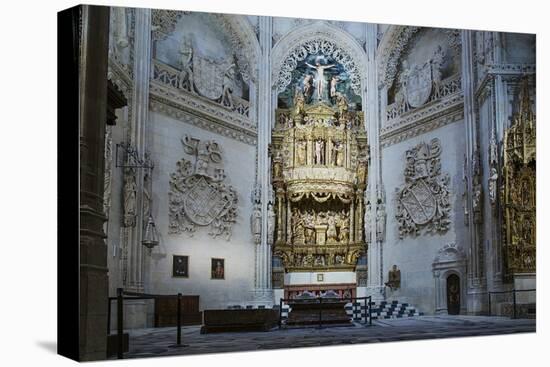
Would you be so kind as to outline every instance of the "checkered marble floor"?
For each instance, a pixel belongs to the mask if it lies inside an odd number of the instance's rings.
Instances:
[[[188,326],[182,328],[182,342],[184,346],[176,347],[176,331],[175,327],[130,330],[130,351],[125,354],[124,358],[138,358],[177,355],[185,355],[290,348],[312,347],[317,346],[351,344],[453,337],[536,332],[536,321],[524,319],[514,320],[501,317],[469,316],[421,316],[416,317],[393,319],[373,320],[372,326],[357,323],[348,327],[324,327],[320,329],[315,327],[291,329],[274,329],[268,332],[236,332],[213,334],[199,334],[200,326]]]

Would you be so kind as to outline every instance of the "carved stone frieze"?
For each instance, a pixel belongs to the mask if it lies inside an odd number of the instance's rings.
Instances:
[[[187,232],[192,236],[197,227],[210,227],[209,234],[213,237],[224,236],[226,240],[230,239],[232,231],[232,225],[236,222],[238,198],[237,193],[233,187],[226,184],[226,178],[223,168],[221,168],[222,154],[220,146],[214,141],[203,141],[186,135],[181,139],[185,152],[194,157],[194,162],[183,158],[178,162],[176,171],[171,174],[169,198],[169,233],[176,234]]]
[[[386,33],[379,48],[378,66],[378,80],[389,89],[393,83],[395,77],[397,73],[399,61],[403,52],[414,35],[421,29],[420,27],[402,26],[392,26]]]
[[[212,102],[200,97],[189,94],[179,93],[154,82],[152,82],[150,92],[151,96],[150,107],[152,111],[162,113],[173,118],[239,141],[251,145],[256,145],[257,137],[256,127],[252,125],[249,121],[218,106]]]
[[[396,190],[397,198],[397,212],[396,216],[399,226],[400,239],[407,235],[418,235],[421,229],[431,233],[439,233],[446,232],[450,226],[450,213],[451,207],[449,190],[450,176],[441,173],[441,145],[439,139],[435,138],[429,144],[422,142],[406,152],[406,165],[404,173],[405,184]]]
[[[178,21],[182,16],[189,13],[188,11],[169,10],[157,9],[152,9],[151,13],[153,30],[152,34],[154,40],[162,40],[166,38],[169,34],[173,32]]]

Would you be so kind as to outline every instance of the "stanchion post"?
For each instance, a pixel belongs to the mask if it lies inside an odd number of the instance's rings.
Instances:
[[[517,316],[516,311],[516,291],[514,288],[512,292],[513,294],[513,319],[516,319]]]
[[[117,288],[117,359],[123,359],[123,288]]]
[[[320,303],[319,312],[319,320],[320,324],[319,325],[321,329],[322,327],[322,299],[323,298],[319,297],[319,305]]]
[[[182,294],[180,293],[178,293],[177,298],[177,345],[181,345],[181,304]]]
[[[281,328],[282,324],[282,312],[283,298],[280,298],[279,311],[279,319],[278,323],[279,329]]]

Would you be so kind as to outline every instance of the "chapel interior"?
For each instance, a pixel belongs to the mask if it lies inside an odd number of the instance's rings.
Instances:
[[[511,290],[536,290],[536,94],[535,35],[476,30],[465,30],[277,17],[117,7],[81,7],[81,78],[104,74],[82,90],[82,101],[103,110],[103,125],[82,113],[81,154],[81,246],[86,252],[80,283],[86,299],[97,300],[97,311],[80,314],[91,341],[95,332],[94,323],[107,321],[116,328],[116,313],[107,309],[107,297],[117,297],[117,291],[151,294],[184,294],[187,307],[186,321],[200,323],[204,310],[274,308],[284,299],[330,295],[342,299],[367,296],[379,310],[395,301],[407,305],[399,315],[506,315],[511,313]],[[132,329],[173,324],[170,302],[137,300],[124,303],[124,327]],[[517,293],[518,314],[528,315],[535,305],[535,292]],[[104,347],[84,341],[83,354],[89,360],[104,355]],[[107,90],[102,104],[89,99],[95,88]]]

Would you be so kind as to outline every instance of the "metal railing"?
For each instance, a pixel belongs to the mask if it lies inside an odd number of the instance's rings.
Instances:
[[[290,307],[287,315],[287,320],[291,311],[290,304],[317,304],[322,305],[341,304],[346,301],[349,301],[342,305],[345,307],[346,303],[351,303],[352,307],[352,312],[351,319],[354,320],[354,314],[353,310],[356,306],[355,304],[362,300],[365,306],[364,313],[361,309],[361,318],[365,318],[364,324],[372,325],[371,308],[372,296],[365,297],[357,297],[335,298],[325,298],[321,297],[300,299],[294,298],[280,298],[279,307],[279,315],[278,326],[280,330],[282,326],[282,320],[283,306],[285,303]],[[318,321],[318,327],[322,329],[323,321],[323,308],[319,306]]]
[[[512,294],[512,309],[513,307],[511,319],[516,319],[517,317],[517,298],[516,294],[518,293],[525,292],[536,292],[536,289],[523,289],[519,290],[513,289],[514,290],[504,291],[491,291],[487,292],[488,294],[488,316],[492,316],[491,300],[491,296],[494,294]]]
[[[110,328],[111,324],[111,309],[112,301],[116,300],[117,314],[117,359],[123,359],[123,349],[124,345],[123,332],[123,310],[124,300],[142,300],[168,298],[177,299],[177,319],[176,346],[180,347],[185,346],[181,342],[181,337],[182,315],[181,310],[182,292],[175,295],[162,295],[141,293],[124,291],[122,288],[117,288],[117,297],[108,297],[108,307],[107,330],[109,336],[111,332]]]

